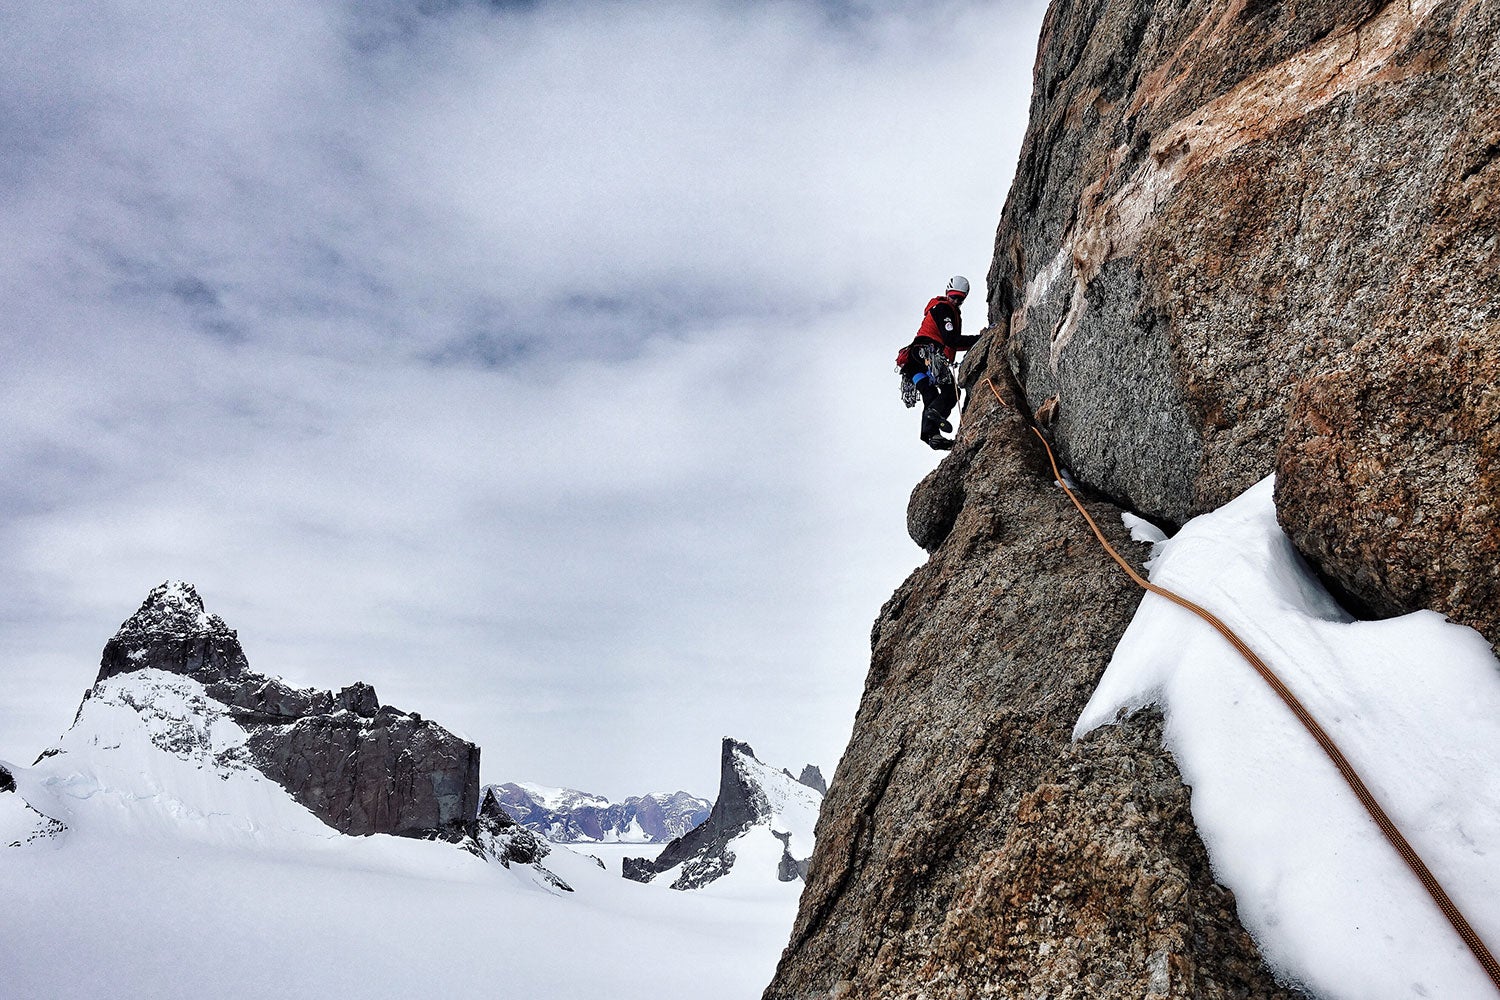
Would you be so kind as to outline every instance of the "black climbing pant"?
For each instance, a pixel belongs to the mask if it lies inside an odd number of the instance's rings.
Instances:
[[[958,401],[957,388],[952,384],[935,384],[935,379],[923,378],[916,385],[923,398],[924,405],[919,436],[925,442],[941,432],[941,426],[948,418]]]

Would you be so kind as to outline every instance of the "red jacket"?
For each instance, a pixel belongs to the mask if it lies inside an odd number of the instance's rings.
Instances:
[[[967,350],[977,341],[978,337],[963,337],[962,332],[962,318],[958,303],[945,294],[931,299],[925,308],[922,322],[916,339],[925,339],[935,342],[941,347],[946,358],[951,362],[955,361],[957,352]]]

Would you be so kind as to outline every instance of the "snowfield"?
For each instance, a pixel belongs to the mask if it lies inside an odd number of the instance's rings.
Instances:
[[[1148,593],[1076,728],[1077,737],[1149,703],[1163,706],[1167,741],[1192,792],[1192,810],[1219,881],[1235,892],[1242,920],[1278,974],[1329,1000],[1464,1000],[1494,996],[1494,987],[1407,867],[1390,847],[1316,743],[1246,662],[1205,623],[1162,598]],[[1481,636],[1428,611],[1380,622],[1352,621],[1328,595],[1278,528],[1269,478],[1223,508],[1194,520],[1154,550],[1150,578],[1218,614],[1272,667],[1326,729],[1492,950],[1500,946],[1500,704],[1500,665]]]
[[[619,877],[620,857],[643,845],[555,846],[542,863],[577,891],[562,893],[535,869],[486,862],[448,843],[337,835],[252,767],[243,756],[244,734],[192,680],[147,669],[97,686],[57,752],[28,767],[11,765],[18,791],[0,795],[0,996],[22,998],[476,997],[755,998],[770,979],[793,920],[801,883],[775,879],[786,833],[798,858],[810,848],[819,797],[775,770],[743,757],[773,816],[732,843],[738,859],[727,876],[698,891],[672,891],[667,875],[645,885]],[[1077,726],[1078,737],[1150,703],[1164,707],[1168,743],[1192,792],[1193,812],[1219,880],[1235,892],[1242,919],[1279,975],[1325,1000],[1469,1000],[1494,995],[1482,971],[1314,743],[1249,666],[1207,625],[1163,599],[1147,595]],[[1137,536],[1155,542],[1151,578],[1220,614],[1274,668],[1329,731],[1492,948],[1500,939],[1500,666],[1478,634],[1426,612],[1382,622],[1354,622],[1324,591],[1278,529],[1268,479],[1222,509],[1192,521],[1171,541],[1132,518]]]
[[[715,893],[716,886],[692,894],[631,882],[601,870],[592,860],[558,848],[545,862],[577,891],[553,896],[522,871],[491,865],[448,845],[382,837],[337,839],[319,851],[260,850],[191,843],[80,841],[58,848],[11,850],[0,856],[0,879],[6,902],[0,921],[0,994],[10,998],[182,998],[475,997],[756,998],[769,981],[795,914],[796,890],[750,896]]]
[[[0,794],[0,996],[8,998],[183,998],[498,996],[649,998],[759,997],[788,938],[801,883],[777,883],[772,864],[766,876],[687,893],[629,881],[558,845],[542,862],[576,890],[561,893],[530,867],[491,864],[453,845],[384,836],[350,837],[337,834],[238,757],[244,735],[189,678],[142,670],[101,683],[57,752],[29,768],[8,763],[18,792]]]

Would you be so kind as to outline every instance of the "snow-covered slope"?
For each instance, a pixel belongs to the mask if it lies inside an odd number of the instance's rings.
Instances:
[[[1192,809],[1218,878],[1235,892],[1242,919],[1277,972],[1330,1000],[1405,1000],[1493,996],[1493,989],[1462,943],[1357,802],[1324,754],[1238,654],[1202,622],[1163,599],[1147,595],[1077,727],[1078,735],[1110,722],[1120,710],[1160,703],[1166,714],[1166,738],[1192,791]],[[1194,520],[1154,552],[1150,577],[1215,611],[1268,662],[1334,738],[1384,806],[1493,949],[1500,945],[1500,767],[1500,668],[1484,638],[1429,611],[1375,623],[1354,621],[1330,598],[1294,552],[1277,525],[1269,478],[1224,508]]]
[[[607,798],[568,788],[542,785],[530,782],[518,782],[514,785],[543,807],[555,811],[564,811],[583,807],[604,808],[610,804]]]
[[[34,766],[17,773],[18,793],[35,808],[87,836],[160,836],[222,844],[326,841],[335,832],[254,768],[245,750],[246,734],[196,680],[147,668],[100,681],[86,697],[73,728]]]
[[[36,810],[18,793],[14,776],[14,766],[0,762],[0,848],[24,848],[39,843],[57,842],[68,829],[65,824]]]
[[[811,856],[814,840],[813,836],[822,798],[815,790],[801,783],[783,769],[774,768],[758,760],[746,747],[743,752],[736,748],[732,763],[743,775],[745,781],[760,793],[762,810],[756,825],[766,827],[782,843],[792,858],[803,861]]]
[[[0,996],[44,1000],[90,996],[121,998],[399,997],[590,996],[660,1000],[701,996],[709,983],[715,996],[753,998],[768,980],[795,913],[796,894],[678,894],[620,879],[581,854],[554,847],[543,862],[576,892],[563,892],[539,865],[494,864],[452,843],[382,835],[356,837],[338,834],[249,764],[244,754],[245,734],[194,679],[147,668],[99,682],[58,748],[30,767],[5,763],[0,781]]]

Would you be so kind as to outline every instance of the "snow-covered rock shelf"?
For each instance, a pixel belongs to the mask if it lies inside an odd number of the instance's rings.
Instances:
[[[1147,595],[1075,731],[1080,736],[1128,711],[1159,703],[1166,714],[1166,740],[1192,790],[1193,813],[1219,880],[1235,892],[1241,918],[1278,974],[1329,1000],[1407,1000],[1493,996],[1493,989],[1472,956],[1358,803],[1325,755],[1249,665],[1207,625],[1163,598]],[[1485,639],[1428,611],[1384,621],[1354,621],[1333,601],[1297,555],[1277,525],[1269,478],[1218,511],[1196,518],[1152,553],[1151,580],[1203,605],[1225,620],[1279,674],[1335,740],[1492,949],[1500,942],[1500,756],[1500,671]]]

